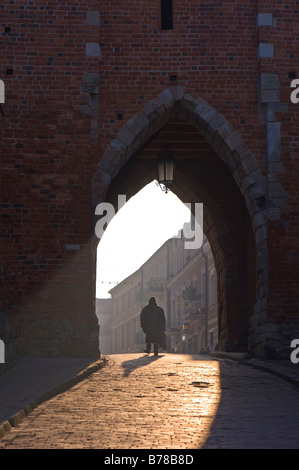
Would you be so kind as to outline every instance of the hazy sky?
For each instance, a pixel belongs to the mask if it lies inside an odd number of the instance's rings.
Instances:
[[[190,222],[190,210],[171,192],[165,194],[156,183],[152,182],[144,188],[127,202],[113,218],[106,229],[98,245],[97,258],[97,298],[104,298],[109,297],[108,291],[118,283],[135,271],[168,239],[176,235],[183,226],[184,222]]]

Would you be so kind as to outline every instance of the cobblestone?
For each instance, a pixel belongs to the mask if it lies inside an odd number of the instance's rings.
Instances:
[[[197,356],[162,354],[157,357],[137,354],[107,356],[109,364],[71,388],[40,405],[25,419],[0,440],[0,449],[66,449],[70,448],[87,449],[190,449],[207,448],[299,448],[298,426],[299,418],[299,388],[268,372],[224,358],[213,358],[206,356]]]

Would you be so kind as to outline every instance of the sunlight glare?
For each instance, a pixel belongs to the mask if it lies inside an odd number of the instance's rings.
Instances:
[[[99,243],[97,253],[97,298],[110,298],[108,291],[113,287],[142,266],[163,244],[167,240],[178,234],[184,223],[190,221],[190,211],[175,194],[170,191],[166,195],[159,187],[154,180],[131,198],[126,203],[116,214],[107,227]]]

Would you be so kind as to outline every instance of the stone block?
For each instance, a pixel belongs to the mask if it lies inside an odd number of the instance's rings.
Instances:
[[[136,137],[145,132],[146,132],[149,126],[149,121],[144,114],[140,113],[129,120],[128,120],[125,126],[127,128],[132,132],[135,136]]]
[[[87,11],[86,18],[86,24],[89,25],[96,26],[100,26],[100,12],[98,11]]]
[[[265,225],[261,225],[263,226],[258,227],[255,232],[256,240],[256,242],[263,241],[261,240],[266,240],[267,236],[267,229]]]
[[[125,126],[118,132],[118,133],[116,137],[117,140],[122,142],[127,146],[129,146],[132,142],[134,140],[135,136],[133,132],[129,127]]]
[[[157,98],[164,106],[167,109],[173,106],[175,102],[174,100],[174,96],[173,95],[169,89],[167,89],[160,93]]]
[[[100,47],[98,43],[86,43],[86,56],[89,57],[95,57],[101,60],[101,54]]]
[[[273,44],[267,43],[260,43],[258,46],[258,59],[267,58],[274,58],[275,54],[275,50]]]
[[[241,161],[241,166],[245,174],[249,174],[258,169],[258,165],[255,159],[251,157],[248,157],[242,160]]]
[[[172,94],[175,101],[180,101],[183,97],[185,93],[186,87],[180,86],[174,86],[176,87],[172,87],[169,89],[171,93]]]
[[[111,176],[109,173],[105,172],[100,169],[98,169],[94,175],[93,178],[93,182],[96,183],[103,184],[103,185],[108,187],[111,181]]]
[[[165,112],[165,108],[163,104],[160,100],[156,99],[147,103],[146,103],[142,110],[142,112],[149,121],[155,123],[158,118]]]
[[[272,13],[258,13],[257,18],[257,25],[258,27],[263,26],[273,26],[273,17]]]
[[[187,121],[189,122],[200,131],[205,131],[208,125],[208,124],[205,118],[201,115],[204,111],[210,107],[206,101],[204,100],[199,100],[201,101],[196,100],[197,102],[198,103],[193,102],[190,106],[190,110],[188,112],[187,117]],[[212,139],[207,138],[208,141]]]
[[[232,126],[227,122],[229,121],[225,121],[218,129],[218,134],[224,139],[234,130]]]
[[[197,99],[195,104],[196,104],[194,111],[194,114],[198,114],[196,115],[200,116],[204,109],[209,106],[208,102],[205,100],[201,98]],[[193,106],[192,104],[192,108],[193,110]]]
[[[268,162],[279,162],[280,160],[281,142],[281,123],[279,122],[269,122],[267,125],[267,150]]]
[[[102,183],[96,181],[92,181],[92,192],[93,196],[92,205],[94,211],[98,204],[104,201],[107,191],[108,186]]]
[[[108,147],[105,151],[103,157],[100,162],[99,167],[101,166],[101,162],[104,160],[111,162],[112,162],[117,165],[119,165],[122,159],[122,155],[114,149],[110,147]]]
[[[250,202],[251,201],[264,197],[266,193],[265,194],[265,189],[262,184],[258,183],[256,183],[256,179],[254,177],[250,177],[250,175],[249,175],[245,177],[243,181],[244,185],[247,189],[246,193],[249,198]]]
[[[262,213],[259,212],[254,215],[253,220],[254,227],[255,229],[259,227],[265,223],[264,217]]]
[[[261,90],[265,90],[278,89],[280,85],[279,78],[280,77],[276,74],[261,73],[260,82]]]
[[[256,261],[256,265],[257,271],[262,272],[263,272],[263,274],[260,279],[264,282],[266,282],[268,278],[268,271],[269,257],[267,251],[263,252],[262,252],[257,256]]]
[[[217,110],[210,106],[206,106],[202,111],[200,114],[200,116],[207,125],[211,122],[213,118],[215,118],[218,113]]]
[[[288,107],[287,103],[275,102],[277,103],[269,103],[267,106],[267,108],[269,111],[278,112],[284,113],[288,111]]]
[[[283,166],[281,162],[270,162],[268,165],[268,171],[271,173],[281,173],[283,170]]]
[[[99,168],[103,171],[109,173],[112,177],[116,171],[118,167],[118,164],[114,161],[108,160],[104,158],[100,161],[100,163]]]
[[[261,90],[260,96],[261,98],[261,103],[278,103],[280,100],[280,93],[279,89],[264,89],[266,90]]]
[[[123,156],[121,157],[125,156],[127,148],[127,145],[118,139],[116,138],[111,142],[110,147],[115,150],[120,154]]]
[[[197,100],[194,100],[193,97],[186,93],[181,101],[182,106],[187,109],[187,110],[192,111],[194,110],[197,104]],[[202,101],[201,98],[200,101]]]
[[[98,94],[99,92],[99,74],[97,73],[84,73],[83,78],[83,83],[81,89],[82,92],[92,94]]]
[[[242,142],[242,139],[240,135],[237,131],[234,130],[234,131],[229,134],[225,139],[225,142],[228,146],[231,151],[235,150]]]
[[[209,128],[210,128],[214,131],[218,131],[219,127],[224,124],[226,120],[222,114],[218,113],[219,114],[215,115],[209,124]]]

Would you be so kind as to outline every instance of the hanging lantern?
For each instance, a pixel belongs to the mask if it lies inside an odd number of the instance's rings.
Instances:
[[[165,148],[164,151],[159,154],[156,160],[157,179],[161,189],[167,194],[169,190],[169,185],[174,182],[175,160],[173,156],[172,152]]]

